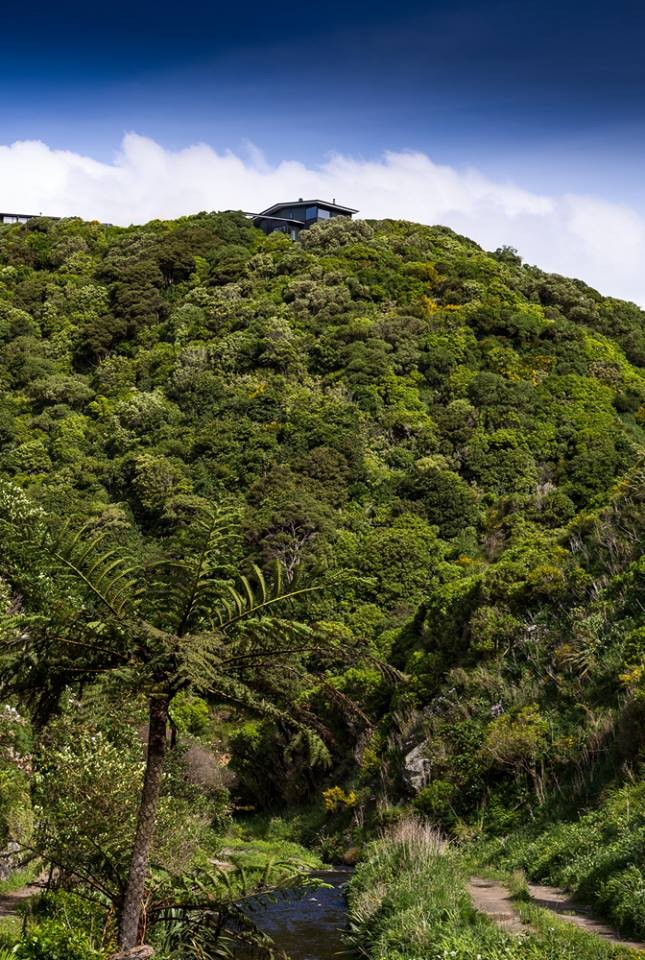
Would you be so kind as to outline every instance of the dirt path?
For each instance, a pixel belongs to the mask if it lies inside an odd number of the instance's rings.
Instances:
[[[572,923],[585,932],[596,935],[616,946],[626,947],[645,952],[645,943],[625,939],[614,929],[593,918],[591,910],[576,902],[571,895],[560,889],[528,882],[527,886],[532,903],[541,908],[550,910],[558,915],[564,920]],[[477,910],[487,915],[503,929],[510,933],[528,933],[532,930],[527,924],[523,923],[516,910],[509,891],[500,883],[474,876],[467,887],[474,905]]]
[[[18,908],[29,899],[37,894],[42,893],[43,887],[40,883],[33,883],[8,893],[0,894],[0,917],[15,916],[18,912]]]
[[[468,885],[468,891],[475,907],[478,911],[487,915],[502,929],[513,934],[524,934],[530,932],[528,925],[523,923],[517,912],[507,889],[499,883],[479,877],[472,876]]]
[[[552,911],[560,915],[562,919],[572,923],[584,931],[596,935],[617,946],[628,947],[641,951],[645,951],[645,943],[624,939],[617,931],[605,924],[593,918],[591,910],[587,907],[575,901],[573,897],[564,890],[534,883],[527,883],[528,891],[532,901],[535,905]]]

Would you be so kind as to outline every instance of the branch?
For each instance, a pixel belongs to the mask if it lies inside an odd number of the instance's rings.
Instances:
[[[305,653],[317,649],[316,645],[309,646],[278,649],[273,649],[265,652],[257,651],[246,654],[243,654],[220,661],[220,666],[222,667],[236,663],[241,660],[254,659],[262,659],[286,654]]]

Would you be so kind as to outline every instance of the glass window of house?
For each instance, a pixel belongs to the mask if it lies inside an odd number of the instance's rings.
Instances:
[[[330,212],[324,209],[320,208],[318,210],[318,218],[321,219],[325,219],[330,218]]]
[[[305,219],[308,220],[317,218],[319,213],[318,208],[314,206],[306,208],[305,214]]]

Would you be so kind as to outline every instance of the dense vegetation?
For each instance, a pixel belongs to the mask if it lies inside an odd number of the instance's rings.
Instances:
[[[170,825],[178,805],[191,813],[193,849],[203,850],[228,814],[227,787],[236,803],[269,810],[326,800],[325,843],[343,848],[407,804],[459,839],[495,835],[494,857],[580,888],[625,927],[643,933],[643,836],[621,819],[619,797],[629,793],[642,815],[642,794],[629,785],[642,774],[645,683],[640,537],[642,532],[645,316],[635,305],[603,297],[586,285],[527,266],[510,248],[490,254],[447,229],[394,221],[374,223],[335,220],[305,232],[298,243],[258,232],[240,215],[203,215],[124,229],[73,220],[0,228],[0,509],[5,547],[0,565],[5,706],[0,719],[0,813],[4,837],[32,846],[52,861],[64,822],[87,823],[87,811],[70,810],[67,798],[94,769],[97,797],[115,780],[135,799],[143,776],[139,730],[160,659],[139,660],[147,680],[138,684],[102,656],[101,637],[119,634],[114,621],[69,578],[69,561],[98,543],[121,563],[127,554],[148,594],[148,623],[183,640],[204,630],[204,609],[171,628],[155,572],[159,562],[188,563],[207,515],[234,516],[235,536],[208,569],[211,586],[252,570],[251,594],[278,563],[283,593],[301,581],[318,589],[288,609],[319,650],[291,645],[274,670],[230,677],[253,693],[198,682],[212,649],[198,645],[202,659],[162,661],[173,742],[160,813]],[[608,822],[618,850],[593,872],[583,851],[579,871],[566,875],[554,847],[568,849]],[[168,827],[155,856],[169,888],[196,860]],[[137,811],[131,804],[109,866],[121,877]],[[69,638],[80,625],[92,655],[70,654]],[[29,658],[16,659],[16,636],[39,638]],[[186,779],[185,754],[210,769]],[[556,818],[566,824],[547,840],[541,831]],[[112,843],[117,824],[93,824]],[[50,554],[32,534],[45,529]],[[114,706],[127,688],[128,709]]]

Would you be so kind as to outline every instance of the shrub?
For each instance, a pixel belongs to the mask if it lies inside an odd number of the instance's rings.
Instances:
[[[33,929],[14,947],[13,956],[16,960],[102,960],[104,953],[92,947],[86,935],[81,931],[71,930],[64,921],[54,918],[44,920]]]
[[[357,794],[352,790],[346,793],[340,786],[334,786],[324,790],[322,794],[325,810],[329,813],[334,813],[355,807],[358,802]]]
[[[182,692],[175,697],[171,705],[170,716],[180,733],[188,733],[197,737],[202,736],[207,733],[211,723],[208,705],[200,698]]]
[[[443,821],[450,812],[451,800],[455,790],[455,784],[442,780],[435,780],[419,792],[414,801],[414,807],[421,813],[431,818],[438,818]]]

